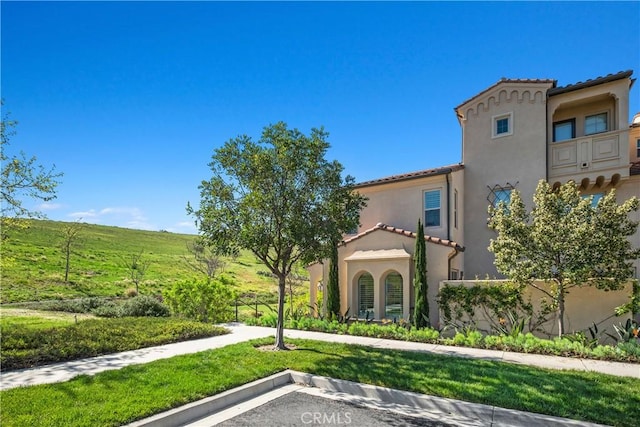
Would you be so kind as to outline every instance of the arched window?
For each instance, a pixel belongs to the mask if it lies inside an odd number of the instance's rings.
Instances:
[[[392,272],[387,275],[385,281],[385,318],[392,319],[394,318],[399,319],[403,318],[403,283],[402,276],[396,272]]]
[[[367,317],[370,319],[374,317],[374,289],[373,278],[370,273],[365,273],[359,277],[358,282],[358,317]]]

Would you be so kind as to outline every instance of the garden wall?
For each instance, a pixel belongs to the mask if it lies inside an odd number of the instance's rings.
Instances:
[[[623,323],[632,316],[628,314],[618,317],[614,313],[615,308],[628,303],[633,291],[633,285],[630,280],[620,291],[605,291],[589,286],[572,288],[566,296],[565,308],[565,332],[570,333],[580,331],[587,331],[595,322],[600,333],[606,332],[615,335],[614,324]],[[524,301],[530,301],[534,309],[534,313],[539,313],[544,299],[548,297],[538,290],[528,285],[523,291]],[[548,321],[542,324],[538,331],[534,331],[535,335],[546,338],[556,336],[558,331],[557,316],[552,312],[548,317]],[[449,280],[440,282],[439,286],[441,290],[446,284],[469,287],[478,286],[497,285],[508,282],[504,280],[473,280],[453,281]],[[481,310],[476,310],[474,320],[480,330],[487,331],[491,330],[491,322],[487,320],[487,315]],[[535,285],[548,290],[550,285],[538,280]],[[441,307],[440,320],[444,323],[444,318]],[[468,317],[463,317],[462,321],[469,321]]]

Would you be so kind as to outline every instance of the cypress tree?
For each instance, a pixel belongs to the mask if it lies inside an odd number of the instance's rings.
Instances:
[[[413,323],[416,328],[430,327],[429,317],[428,294],[427,272],[426,251],[426,246],[423,227],[420,218],[418,222],[414,254],[414,286],[415,302]]]
[[[338,264],[338,249],[337,244],[332,247],[331,252],[329,278],[327,289],[327,313],[330,318],[337,317],[340,313],[340,294],[339,287]]]

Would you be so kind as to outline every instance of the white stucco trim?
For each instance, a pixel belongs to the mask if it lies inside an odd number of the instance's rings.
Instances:
[[[351,261],[382,260],[385,259],[408,259],[412,256],[403,249],[387,249],[383,250],[374,250],[356,251],[351,255],[343,259],[348,262]]]

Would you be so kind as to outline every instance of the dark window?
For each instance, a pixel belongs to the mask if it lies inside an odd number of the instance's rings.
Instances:
[[[575,131],[575,119],[571,119],[569,120],[561,121],[553,124],[553,141],[557,142],[576,138]]]
[[[509,119],[510,118],[507,117],[496,120],[496,135],[500,135],[509,132]]]

